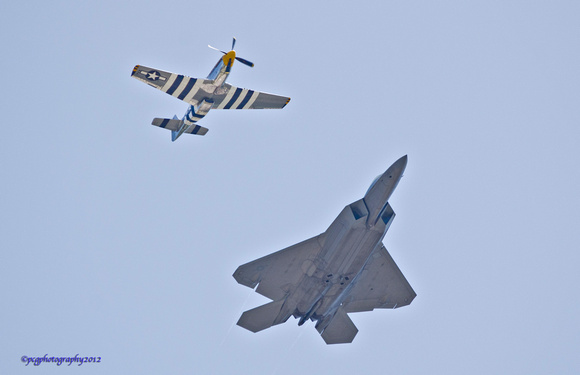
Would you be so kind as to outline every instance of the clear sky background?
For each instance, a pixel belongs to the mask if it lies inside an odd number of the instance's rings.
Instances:
[[[56,1],[5,2],[0,6],[2,135],[0,139],[0,374],[232,374],[368,373],[441,374],[577,374],[580,370],[580,196],[580,3],[576,1],[359,1],[355,2],[271,1],[226,1],[214,3],[189,1]],[[323,232],[344,206],[362,197],[372,180],[405,153],[409,158],[406,172],[390,201],[397,215],[384,243],[418,295],[409,307],[350,315],[360,331],[352,344],[327,346],[309,321],[299,328],[295,319],[256,334],[234,325],[242,312],[268,301],[231,277],[237,266]],[[256,63],[254,69],[235,63],[229,84],[289,96],[293,99],[284,110],[212,111],[199,123],[211,130],[204,138],[185,135],[172,144],[169,132],[149,125],[153,117],[183,116],[186,104],[129,77],[135,63],[203,79],[221,55],[206,44],[227,50],[236,35],[238,55]],[[75,356],[102,356],[102,363],[68,367],[45,364],[33,369],[20,362],[21,356]]]

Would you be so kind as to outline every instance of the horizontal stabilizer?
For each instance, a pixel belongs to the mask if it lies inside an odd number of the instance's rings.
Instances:
[[[342,307],[340,307],[328,326],[324,330],[321,336],[327,344],[351,343],[358,332],[358,330],[352,321]]]
[[[289,316],[282,320],[276,321],[280,313],[285,301],[284,299],[272,302],[244,312],[236,324],[252,332],[258,332],[277,324],[284,322]]]
[[[166,129],[174,131],[178,131],[181,127],[183,125],[183,121],[178,119],[155,118],[154,118],[152,122],[152,125],[160,127]]]
[[[202,136],[206,134],[207,133],[209,129],[195,124],[193,125],[191,125],[183,132],[189,134],[193,134]]]
[[[173,131],[178,133],[183,125],[183,120],[176,119],[158,118],[153,118],[152,125],[156,126]],[[184,133],[199,135],[205,135],[209,129],[195,124],[187,127],[183,132]]]

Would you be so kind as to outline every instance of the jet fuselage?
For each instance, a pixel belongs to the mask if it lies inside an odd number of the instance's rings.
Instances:
[[[299,324],[303,323],[308,319],[317,320],[321,326],[316,328],[324,329],[325,317],[332,315],[348,295],[351,288],[356,282],[371,254],[381,246],[384,237],[395,215],[388,205],[388,200],[401,178],[407,163],[407,157],[403,156],[374,181],[363,199],[346,206],[330,226],[325,233],[324,244],[317,257],[307,269],[300,283],[289,297],[302,296],[296,301],[296,311],[293,316],[301,318]]]

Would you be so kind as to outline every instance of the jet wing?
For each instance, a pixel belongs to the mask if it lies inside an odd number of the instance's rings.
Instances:
[[[285,297],[287,293],[287,286],[295,285],[305,273],[309,272],[313,266],[313,262],[320,250],[323,243],[323,238],[324,234],[314,237],[279,251],[240,266],[234,273],[233,276],[238,283],[253,288],[258,284],[257,292],[275,301],[279,300]]]
[[[384,246],[374,252],[361,273],[351,291],[342,304],[345,312],[349,313],[354,312],[371,311],[376,308],[396,308],[410,304],[416,294]]]
[[[195,105],[204,99],[212,98],[214,89],[213,80],[198,79],[140,65],[136,65],[133,70],[131,76],[147,84],[179,99],[191,105]]]
[[[282,109],[290,100],[290,98],[271,94],[253,90],[239,88],[225,83],[223,86],[223,93],[214,95],[213,99],[214,103],[213,108],[216,109]]]

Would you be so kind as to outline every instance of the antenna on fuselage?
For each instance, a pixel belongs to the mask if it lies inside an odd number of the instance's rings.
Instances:
[[[240,62],[250,67],[254,67],[254,64],[251,62],[247,60],[237,56],[236,55],[235,59]],[[210,45],[208,45],[208,47],[215,50],[223,53],[224,55],[228,53],[226,52],[218,49]],[[232,45],[232,49],[231,50],[233,51],[235,46],[236,40],[236,39],[237,38],[233,37]]]

